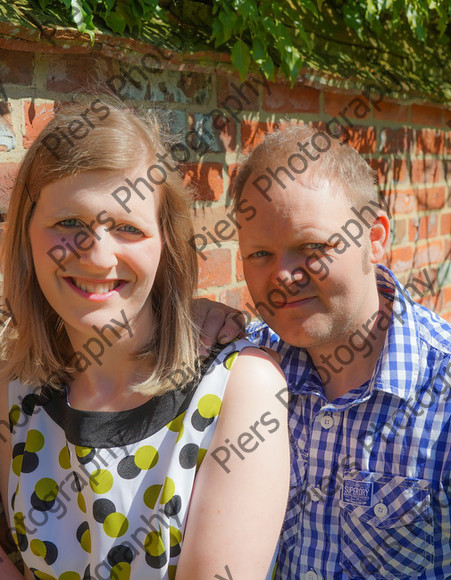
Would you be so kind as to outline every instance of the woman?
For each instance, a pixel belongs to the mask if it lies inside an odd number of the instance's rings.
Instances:
[[[245,341],[237,341],[198,365],[198,336],[190,312],[197,279],[196,258],[187,241],[192,236],[187,193],[173,160],[176,150],[163,135],[157,120],[97,99],[88,107],[72,105],[57,114],[27,152],[12,194],[3,249],[4,278],[3,299],[12,315],[1,336],[1,425],[9,418],[12,433],[0,438],[0,489],[12,532],[26,566],[26,578],[70,580],[91,578],[200,580],[214,577],[265,578],[277,541],[285,510],[289,466],[285,408],[274,395],[285,388],[283,376],[268,356]],[[2,556],[0,577],[23,578]]]

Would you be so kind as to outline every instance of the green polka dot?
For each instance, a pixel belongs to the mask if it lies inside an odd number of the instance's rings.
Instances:
[[[231,368],[237,357],[239,353],[238,351],[231,353],[226,359],[224,362],[225,367],[229,370],[231,370]]]
[[[53,576],[45,573],[38,570],[34,570],[33,572],[36,578],[37,578],[40,580],[57,580],[56,577]]]
[[[210,394],[202,397],[198,404],[198,410],[202,417],[207,418],[212,418],[218,415],[221,407],[221,399],[216,395]]]
[[[165,481],[163,488],[162,495],[160,500],[160,504],[165,504],[171,500],[175,493],[175,486],[174,482],[171,478],[167,477],[166,476]]]
[[[172,421],[167,425],[168,429],[174,432],[179,432],[176,442],[180,440],[183,435],[184,431],[184,425],[183,423],[186,415],[186,411],[185,410],[182,414]]]
[[[38,557],[45,558],[47,551],[47,549],[43,541],[42,541],[38,539],[33,539],[30,543],[30,548],[33,554]]]
[[[84,457],[88,455],[91,451],[92,449],[88,447],[75,446],[76,455],[79,457]]]
[[[13,473],[17,476],[20,476],[22,467],[23,459],[23,455],[21,454],[13,458],[12,463],[12,469]]]
[[[143,496],[143,500],[146,506],[152,509],[154,508],[163,486],[161,485],[153,485],[147,488]]]
[[[178,544],[182,541],[182,533],[179,529],[172,526],[170,528],[170,545],[171,547]]]
[[[20,416],[21,410],[20,412],[20,407],[17,405],[13,405],[10,410],[9,415],[10,421],[13,426],[14,426],[18,423]]]
[[[91,553],[91,541],[90,530],[86,529],[82,535],[80,541],[81,546],[84,551],[88,553]]]
[[[58,580],[81,580],[81,576],[76,572],[70,571],[69,571],[62,573],[58,578]]]
[[[57,497],[58,491],[58,486],[57,482],[50,478],[42,478],[36,483],[35,488],[35,492],[38,498],[44,501],[48,502],[52,501]]]
[[[105,519],[103,526],[105,533],[109,536],[115,538],[122,536],[128,530],[129,524],[126,516],[120,513],[116,512],[108,515]]]
[[[152,446],[143,446],[137,450],[134,459],[135,463],[140,469],[147,470],[153,468],[157,463],[159,458],[158,451]]]
[[[196,464],[196,469],[197,471],[200,467],[203,461],[207,451],[207,449],[200,448],[198,451],[197,459]]]
[[[58,458],[60,466],[64,469],[68,469],[71,467],[70,458],[70,454],[69,450],[67,446],[64,446],[61,450]]]
[[[175,580],[177,568],[177,566],[172,565],[168,567],[168,572],[167,570],[168,578],[170,580]]]
[[[14,514],[14,526],[17,533],[20,534],[24,535],[25,534],[25,530],[24,515],[22,512],[18,512]]]
[[[77,497],[77,503],[79,507],[80,510],[84,513],[86,513],[86,505],[85,500],[81,492],[78,492]]]
[[[41,432],[35,429],[32,429],[28,432],[25,446],[25,450],[31,452],[37,452],[43,448],[45,441],[44,437]]]
[[[110,577],[115,580],[129,580],[131,572],[131,567],[129,563],[125,562],[120,562],[111,568]]]
[[[146,535],[144,545],[147,553],[153,557],[157,557],[165,552],[165,547],[161,537],[160,533],[156,531],[153,531]]]
[[[90,476],[89,481],[91,488],[95,493],[99,494],[103,494],[108,492],[112,488],[113,482],[113,478],[110,472],[104,469],[96,469]]]

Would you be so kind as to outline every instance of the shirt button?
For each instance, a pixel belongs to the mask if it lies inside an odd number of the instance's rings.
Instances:
[[[317,580],[318,576],[317,575],[314,571],[311,570],[307,572],[305,576],[305,580]]]
[[[383,503],[379,503],[374,506],[373,510],[375,515],[381,519],[386,517],[388,513],[388,509],[386,505]]]
[[[313,502],[317,502],[320,500],[321,494],[320,490],[317,488],[312,488],[311,491],[311,499]]]
[[[320,419],[320,423],[323,428],[326,429],[330,429],[334,424],[334,420],[332,416],[330,415],[323,415]]]

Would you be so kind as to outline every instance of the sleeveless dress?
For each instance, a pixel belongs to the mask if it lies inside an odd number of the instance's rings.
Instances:
[[[66,395],[52,390],[47,402],[41,403],[34,390],[17,380],[10,383],[10,420],[13,454],[8,490],[8,506],[13,537],[26,564],[39,580],[144,580],[173,579],[181,550],[189,505],[195,477],[212,439],[232,363],[243,348],[254,345],[243,339],[228,345],[218,354],[197,385],[189,389],[177,389],[151,399],[137,408],[118,412],[79,411],[69,406]]]

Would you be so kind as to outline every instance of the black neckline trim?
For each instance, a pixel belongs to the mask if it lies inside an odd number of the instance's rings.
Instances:
[[[215,345],[210,354],[201,364],[201,373],[199,381],[193,381],[182,388],[177,388],[152,398],[139,406],[128,410],[118,411],[86,411],[73,408],[67,403],[65,391],[57,391],[53,388],[43,387],[42,394],[46,401],[41,403],[43,408],[50,418],[64,430],[67,441],[75,445],[86,447],[103,448],[119,447],[125,445],[135,443],[157,432],[168,423],[184,412],[188,407],[200,381],[214,359],[225,346],[221,345]]]

